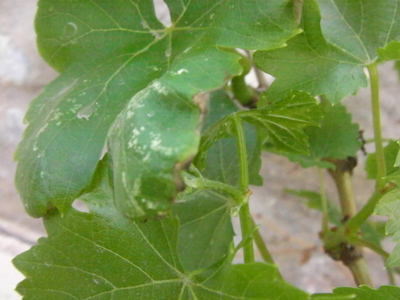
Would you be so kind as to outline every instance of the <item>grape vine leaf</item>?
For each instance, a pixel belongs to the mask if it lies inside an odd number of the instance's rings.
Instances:
[[[239,187],[239,164],[236,137],[226,137],[216,141],[212,147],[207,151],[206,156],[207,163],[202,173],[203,176],[209,179],[223,182],[235,186]],[[262,185],[263,180],[259,173],[261,166],[261,140],[256,128],[249,124],[243,124],[245,133],[249,172],[249,183],[253,185]],[[210,94],[209,105],[209,111],[204,121],[203,132],[222,118],[240,110],[233,102],[225,91],[218,90]]]
[[[398,141],[390,140],[388,144],[384,147],[384,152],[386,168],[386,175],[390,175],[398,171],[398,167],[395,166],[396,159],[399,152],[399,144],[396,142]],[[367,178],[370,179],[377,179],[377,172],[376,153],[370,153],[367,157],[367,159],[365,165],[365,169],[367,173]]]
[[[87,65],[118,53],[122,55],[135,53],[142,50],[143,46],[164,39],[173,44],[171,55],[171,61],[182,49],[186,49],[188,40],[195,40],[203,35],[207,35],[206,43],[235,48],[256,49],[265,49],[282,47],[287,39],[299,33],[293,14],[293,7],[291,1],[270,1],[263,3],[253,0],[244,3],[238,0],[224,0],[216,2],[208,0],[199,2],[170,0],[166,2],[168,6],[172,23],[167,29],[156,17],[154,10],[153,1],[137,1],[121,0],[117,3],[104,0],[95,2],[76,0],[66,3],[61,3],[56,0],[40,0],[38,4],[39,8],[35,22],[39,50],[43,58],[55,69],[61,71],[67,67],[76,63]]]
[[[172,215],[178,217],[180,222],[179,232],[177,244],[177,250],[183,269],[187,272],[206,268],[220,260],[227,254],[234,235],[234,233],[231,222],[229,200],[224,195],[208,190],[201,190],[188,200],[184,198],[173,206]],[[91,212],[111,221],[122,216],[117,214],[114,206],[113,197],[113,192],[111,187],[110,170],[108,154],[99,162],[95,172],[88,192],[80,196],[78,199],[86,204]]]
[[[54,0],[40,0],[36,20],[39,49],[45,60],[62,74],[45,88],[45,92],[32,102],[25,119],[29,123],[15,156],[17,161],[16,185],[28,213],[35,217],[43,216],[54,206],[65,213],[71,203],[89,184],[111,125],[119,114],[117,124],[110,136],[123,136],[125,144],[109,143],[114,163],[119,162],[116,172],[126,172],[126,184],[132,184],[141,178],[143,187],[149,183],[148,174],[138,174],[120,161],[136,150],[163,142],[167,136],[151,137],[149,130],[154,129],[152,113],[163,113],[162,123],[172,129],[173,118],[181,108],[188,118],[182,117],[181,121],[189,120],[190,124],[181,124],[181,130],[175,134],[176,145],[181,143],[180,153],[164,156],[151,152],[159,161],[151,165],[141,164],[140,169],[148,168],[159,181],[158,186],[165,185],[166,191],[157,202],[150,193],[134,195],[125,202],[119,198],[127,192],[122,182],[116,182],[117,203],[130,217],[145,217],[159,214],[158,209],[164,211],[179,188],[172,187],[171,177],[177,178],[178,168],[170,167],[183,162],[196,153],[198,128],[195,124],[199,113],[193,103],[193,95],[222,86],[230,77],[240,74],[239,56],[222,50],[215,46],[235,47],[247,49],[264,49],[280,47],[286,40],[299,32],[293,14],[291,0],[278,0],[261,3],[255,0],[244,2],[238,0],[210,1],[168,1],[173,25],[166,28],[156,18],[152,1],[89,1],[75,0],[67,3]],[[128,147],[134,143],[132,133],[128,137],[126,130],[136,128],[140,131],[143,126],[147,138],[144,145],[136,145],[134,149]],[[140,113],[146,112],[146,117],[141,115],[142,122],[133,126],[129,118],[132,108],[142,102],[144,106],[136,112],[134,121]],[[164,112],[158,105],[158,96],[171,104]],[[140,199],[146,199],[155,205],[153,209],[140,205]],[[127,160],[131,162],[145,157],[139,151]],[[158,150],[169,145],[159,144]],[[233,16],[241,15],[240,21]],[[139,208],[135,214],[133,207]]]
[[[400,32],[400,18],[399,1],[377,1],[373,0],[353,1],[341,1],[337,0],[325,1],[304,0],[302,26],[304,32],[288,41],[287,47],[269,51],[257,51],[254,56],[254,60],[259,68],[277,78],[267,92],[266,99],[271,100],[278,99],[285,95],[292,89],[307,91],[314,96],[324,94],[335,104],[347,95],[356,93],[359,87],[367,87],[367,79],[362,68],[378,61],[378,48],[385,48],[390,42],[399,40]]]
[[[332,294],[315,294],[311,295],[311,300],[346,300],[350,299],[359,300],[395,300],[399,298],[400,292],[400,288],[395,286],[388,286],[383,285],[377,289],[373,289],[367,286],[361,286],[358,288],[347,287],[343,287],[335,288]]]
[[[285,153],[279,152],[279,154],[287,156],[289,160],[299,163],[305,168],[316,166],[323,168],[331,168],[335,166],[325,159],[345,159],[348,157],[354,157],[361,146],[359,139],[359,128],[358,124],[352,122],[351,114],[347,113],[345,106],[340,104],[332,105],[325,103],[320,104],[323,117],[320,123],[320,127],[309,127],[304,130],[308,137],[310,154],[308,156],[290,153]]]
[[[222,194],[209,190],[205,190],[197,194],[189,201],[176,203],[172,209],[172,214],[178,216],[180,223],[178,243],[178,250],[179,257],[185,271],[189,272],[209,267],[216,262],[222,259],[228,252],[229,247],[233,239],[234,233],[232,226],[230,213],[231,207],[227,198]]]
[[[108,206],[106,215],[101,214],[107,210],[97,202],[97,213],[84,213],[71,209],[62,217],[56,210],[52,210],[44,219],[48,237],[40,239],[38,245],[16,257],[13,263],[27,278],[18,285],[17,290],[26,299],[137,299],[163,299],[167,300],[184,299],[241,299],[308,299],[308,294],[279,279],[275,265],[256,263],[244,265],[230,265],[230,259],[223,260],[203,271],[185,272],[179,260],[177,249],[177,243],[179,235],[179,218],[169,217],[157,221],[151,220],[144,223],[123,218],[113,205]],[[194,259],[196,254],[192,253]]]
[[[265,107],[233,113],[221,119],[206,130],[202,136],[199,149],[199,153],[195,159],[195,164],[202,170],[205,166],[206,151],[219,139],[236,135],[236,130],[234,126],[234,118],[240,118],[240,120],[256,126],[258,129],[263,130],[274,143],[275,147],[281,151],[308,154],[308,139],[303,130],[308,126],[317,126],[322,115],[321,114],[315,98],[306,93],[299,91],[293,91],[284,99]]]

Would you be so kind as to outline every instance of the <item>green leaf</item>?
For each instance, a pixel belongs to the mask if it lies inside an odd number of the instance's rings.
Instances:
[[[228,200],[224,195],[211,191],[202,191],[189,201],[177,203],[173,206],[172,213],[178,217],[180,221],[180,225],[178,243],[178,251],[181,262],[185,271],[189,272],[209,267],[213,264],[222,259],[228,252],[229,247],[233,239],[234,233],[231,222],[230,210],[231,210]]]
[[[384,152],[386,167],[386,175],[390,175],[394,173],[399,169],[395,165],[396,160],[399,152],[399,145],[396,141],[392,140],[390,140],[387,146],[384,147]],[[366,163],[365,165],[365,169],[367,173],[367,178],[370,179],[377,179],[377,172],[376,153],[370,153],[367,157]]]
[[[277,267],[275,265],[262,263],[251,263],[247,264],[242,264],[231,266],[227,264],[221,267],[213,268],[203,273],[199,274],[196,278],[202,285],[193,286],[192,293],[193,299],[205,300],[236,299],[241,299],[245,300],[249,299],[272,300],[276,299],[285,300],[290,300],[294,299],[298,300],[309,299],[306,293],[295,288],[283,280],[279,278]]]
[[[207,164],[202,172],[203,176],[209,179],[223,182],[235,186],[239,186],[239,165],[236,137],[226,137],[216,141],[212,147],[206,153]],[[249,170],[249,183],[255,185],[262,185],[263,180],[259,173],[261,166],[261,144],[260,135],[256,128],[248,124],[244,124]],[[209,112],[206,117],[204,123],[204,130],[208,129],[213,124],[232,113],[239,111],[238,107],[235,105],[224,90],[219,90],[212,93],[209,100]]]
[[[349,299],[360,300],[396,300],[400,294],[400,288],[395,286],[387,286],[383,285],[376,290],[371,288],[367,286],[362,286],[358,288],[347,287],[343,287],[335,288],[332,294],[315,294],[311,296],[311,300],[345,300]]]
[[[264,131],[268,134],[268,138],[273,142],[275,147],[281,151],[308,154],[308,143],[306,134],[304,132],[304,128],[308,126],[317,126],[321,116],[316,100],[307,93],[297,91],[293,91],[284,99],[265,107],[250,110],[242,111],[236,113],[242,120],[254,126],[258,129]],[[235,130],[233,124],[233,115],[231,114],[215,123],[206,130],[202,136],[199,153],[195,160],[195,164],[201,169],[205,167],[205,154],[207,150],[213,146],[214,142],[225,137],[235,136]]]
[[[399,4],[398,0],[388,2],[383,0],[345,1],[338,0],[324,1],[304,0],[302,26],[304,33],[297,36],[288,41],[287,47],[270,51],[257,51],[254,56],[255,61],[258,67],[277,78],[267,92],[266,99],[271,100],[278,99],[285,95],[292,89],[304,90],[315,96],[324,94],[335,104],[347,95],[356,93],[359,87],[367,87],[367,79],[363,71],[363,67],[378,61],[378,48],[385,48],[391,41],[399,40],[400,32],[400,11],[396,8]]]
[[[124,156],[131,162],[144,157],[141,153],[133,152],[128,143],[132,140],[132,132],[128,135],[127,129],[142,128],[151,129],[157,116],[152,118],[153,112],[162,113],[162,124],[171,129],[175,127],[173,119],[180,111],[187,113],[186,117],[182,117],[181,131],[176,136],[176,144],[181,144],[180,153],[159,158],[160,166],[141,164],[138,169],[148,168],[158,180],[157,186],[165,186],[165,193],[155,200],[150,192],[130,195],[130,199],[120,199],[126,193],[123,183],[117,182],[116,194],[118,206],[132,217],[147,217],[157,215],[165,211],[179,188],[171,181],[171,177],[178,178],[178,168],[170,168],[188,159],[196,153],[198,129],[195,123],[199,113],[193,103],[193,95],[223,86],[232,76],[242,73],[238,55],[218,49],[216,45],[249,49],[279,48],[289,38],[298,33],[292,10],[291,1],[269,1],[261,4],[254,0],[243,3],[239,0],[211,1],[168,1],[173,24],[167,29],[156,19],[152,1],[90,1],[74,0],[67,3],[54,0],[40,0],[36,21],[36,27],[40,52],[47,62],[63,74],[45,88],[45,92],[32,102],[25,120],[29,124],[16,154],[18,164],[16,178],[17,187],[28,213],[35,217],[45,215],[49,209],[55,206],[65,213],[73,200],[82,193],[89,184],[111,125],[119,114],[117,123],[110,135],[114,142],[109,143],[113,162],[120,161],[116,171],[120,175],[125,172],[128,185],[140,179],[148,185],[148,174],[139,174],[129,169],[137,167],[120,163]],[[142,101],[144,107],[136,112],[135,118],[145,112],[140,118],[143,122],[132,124],[128,117],[134,105]],[[150,197],[154,204],[154,210],[139,205],[142,196]],[[152,142],[159,143],[155,138],[146,138],[135,149],[150,147]],[[159,107],[158,96],[169,102],[166,111]],[[121,136],[125,141],[117,145],[113,136]],[[238,26],[236,17],[239,13],[242,26]],[[140,207],[136,213],[132,207]]]
[[[179,223],[177,218],[166,218],[160,221],[151,220],[144,223],[131,221],[123,217],[111,206],[113,218],[108,210],[108,215],[83,213],[70,209],[63,219],[55,209],[44,218],[48,237],[39,240],[39,244],[14,259],[14,264],[27,278],[17,286],[17,291],[27,299],[128,299],[163,299],[167,300],[184,299],[245,299],[308,299],[308,294],[279,279],[275,265],[256,263],[245,265],[231,265],[227,259],[202,272],[184,272],[176,251],[179,234]],[[192,258],[196,259],[196,253],[192,253]]]
[[[40,0],[35,23],[38,39],[38,47],[42,56],[51,66],[60,71],[76,63],[86,65],[117,54],[122,55],[140,52],[144,47],[156,42],[171,42],[168,47],[172,46],[171,61],[184,49],[188,48],[188,40],[195,41],[202,36],[206,36],[204,43],[236,48],[255,49],[267,49],[281,47],[287,39],[301,31],[297,28],[293,13],[293,7],[291,1],[270,1],[263,3],[253,0],[244,3],[240,0],[204,1],[199,2],[171,0],[167,1],[171,15],[172,25],[166,29],[158,20],[155,15],[152,1],[142,1],[134,2],[126,0],[110,1],[103,0],[94,2],[90,1],[74,0],[66,3],[55,0]],[[159,67],[160,62],[169,60],[158,55],[153,57],[153,66]]]
[[[320,104],[323,116],[320,127],[310,127],[305,129],[305,133],[307,134],[310,146],[309,145],[310,156],[280,153],[288,157],[291,161],[300,163],[305,168],[316,166],[323,168],[331,168],[335,166],[325,159],[345,159],[348,157],[355,157],[361,146],[361,142],[359,140],[359,128],[358,124],[352,122],[351,114],[347,113],[345,106],[338,104],[334,105],[324,104]]]
[[[284,151],[293,153],[308,154],[309,150],[308,138],[304,131],[305,128],[312,126],[319,126],[319,122],[322,116],[316,100],[307,93],[299,91],[292,91],[285,98],[268,106],[242,112],[241,117],[244,121],[254,125],[267,132],[269,140],[273,143],[275,148],[279,151]]]
[[[172,215],[179,217],[180,225],[177,246],[177,250],[184,270],[188,272],[206,268],[220,260],[227,254],[234,235],[234,233],[231,222],[229,199],[224,195],[208,190],[204,190],[197,193],[189,199],[184,198],[173,206]],[[110,168],[108,160],[108,154],[98,163],[89,191],[78,198],[81,201],[87,204],[91,212],[111,220],[122,217],[115,210],[113,199],[113,192],[110,185]]]

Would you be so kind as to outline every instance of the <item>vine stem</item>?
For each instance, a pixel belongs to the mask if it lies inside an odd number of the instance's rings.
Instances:
[[[379,79],[379,76],[376,63],[375,63],[368,66],[368,70],[370,75],[371,89],[372,110],[373,116],[373,122],[375,143],[376,153],[377,171],[377,175],[376,190],[380,190],[384,188],[385,184],[384,178],[386,175],[386,167],[384,154],[383,147],[383,143],[381,127],[380,114]]]
[[[343,220],[351,219],[344,225],[348,228],[348,223],[352,221],[357,212],[355,204],[355,200],[352,183],[352,171],[356,164],[349,158],[346,160],[335,160],[335,170],[330,169],[329,171],[335,181],[339,195],[342,212]],[[352,259],[346,261],[342,260],[352,273],[355,281],[358,286],[362,284],[373,286],[373,285],[368,266],[363,256],[363,250],[361,246],[355,245]],[[357,229],[355,233],[357,233]]]
[[[383,141],[381,129],[380,112],[379,82],[379,76],[376,63],[375,63],[368,66],[368,70],[370,75],[371,89],[372,109],[373,117],[374,137],[376,153],[377,173],[377,179],[374,193],[368,202],[346,225],[350,232],[351,233],[356,233],[362,225],[374,211],[376,205],[384,193],[385,182],[384,178],[386,175],[386,166],[383,145]]]
[[[236,113],[233,118],[234,125],[236,130],[238,154],[240,174],[240,190],[243,194],[243,197],[247,197],[243,203],[239,213],[240,218],[242,238],[245,239],[251,238],[243,245],[244,259],[244,263],[250,263],[254,262],[254,250],[252,237],[254,230],[253,222],[250,213],[248,201],[249,194],[248,190],[249,180],[248,169],[247,156],[246,143],[244,131],[241,119]]]
[[[247,157],[246,143],[244,131],[241,119],[236,113],[233,118],[237,136],[237,141],[238,155],[240,174],[240,189],[243,194],[247,193],[249,182],[248,168]]]

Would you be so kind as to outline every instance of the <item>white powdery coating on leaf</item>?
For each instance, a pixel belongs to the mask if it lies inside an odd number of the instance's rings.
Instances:
[[[162,141],[160,135],[155,133],[150,133],[150,136],[153,138],[150,145],[150,149],[154,151],[162,154],[166,156],[170,156],[174,153],[175,149],[174,148],[162,146]]]
[[[157,81],[155,81],[151,86],[158,92],[164,95],[168,95],[168,92],[166,87],[161,84],[161,82]]]
[[[78,119],[86,118],[84,119],[88,120],[91,115],[97,110],[97,103],[95,102],[93,103],[92,103],[87,106],[82,108],[77,114]]]
[[[49,123],[47,123],[42,127],[41,128],[36,135],[37,138],[41,133],[43,133],[44,132],[47,127],[48,127]]]
[[[140,132],[137,128],[133,128],[132,131],[132,136],[128,143],[128,148],[131,148],[137,145],[138,143],[138,139],[137,139],[140,134]]]
[[[178,70],[177,72],[171,71],[170,73],[172,76],[184,74],[182,73],[189,73],[188,70],[183,68],[183,69]]]

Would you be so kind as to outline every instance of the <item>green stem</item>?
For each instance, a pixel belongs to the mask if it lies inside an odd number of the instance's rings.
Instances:
[[[376,190],[380,190],[384,188],[385,184],[384,178],[386,175],[386,167],[384,154],[383,147],[383,142],[381,129],[380,112],[379,84],[379,76],[376,63],[375,63],[368,66],[368,70],[370,75],[372,107],[374,132],[376,153],[377,171],[377,175]]]
[[[254,232],[253,234],[255,243],[264,261],[268,263],[275,264],[274,260],[267,247],[263,240],[263,239],[258,229],[258,227]],[[279,278],[284,279],[278,269],[277,271]],[[253,219],[251,219],[253,228],[257,228]]]
[[[322,221],[322,225],[323,233],[325,233],[329,231],[328,218],[328,211],[326,195],[325,189],[325,185],[324,178],[323,169],[319,168],[318,169],[319,180],[321,199],[322,212],[323,216]]]
[[[237,144],[239,164],[240,174],[240,189],[244,196],[247,197],[243,203],[239,213],[240,218],[242,238],[246,239],[253,236],[254,228],[252,221],[249,208],[248,199],[250,193],[248,193],[249,178],[248,169],[246,143],[244,131],[242,123],[240,116],[236,114],[233,118],[234,123],[236,131],[237,139]],[[251,237],[248,242],[245,243],[243,247],[244,257],[244,263],[250,263],[254,262],[254,255],[253,242]]]
[[[383,195],[382,193],[375,191],[372,196],[369,200],[367,204],[353,217],[346,223],[346,228],[348,229],[349,235],[356,234],[360,228],[363,223],[371,216],[374,211],[376,205],[379,201]]]
[[[201,188],[204,189],[213,189],[224,192],[230,196],[235,200],[237,205],[240,205],[243,200],[243,195],[239,190],[228,184],[226,184],[222,182],[210,180],[204,178],[202,182],[202,184]]]
[[[249,209],[249,204],[248,203],[244,204],[243,204],[241,208],[239,213],[240,219],[241,229],[242,235],[242,239],[246,239],[251,238],[245,243],[243,247],[244,257],[244,263],[251,263],[255,261],[254,256],[253,242],[252,238],[254,231],[254,227],[252,226],[251,217]]]
[[[366,240],[357,238],[351,239],[351,241],[354,245],[356,245],[362,246],[368,248],[384,258],[385,259],[387,259],[388,258],[390,254],[384,250],[378,245]]]
[[[239,162],[240,174],[240,189],[243,194],[247,193],[249,182],[248,167],[247,156],[246,143],[244,131],[241,119],[236,113],[233,117],[234,125],[236,130],[237,140],[238,158]]]

